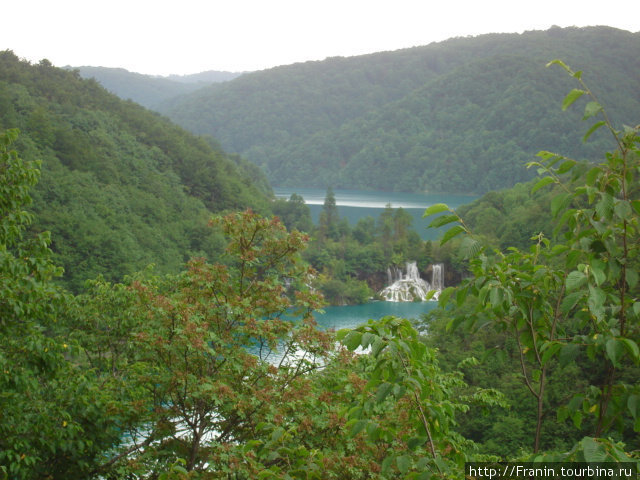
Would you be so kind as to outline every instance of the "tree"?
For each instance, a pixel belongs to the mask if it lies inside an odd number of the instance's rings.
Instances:
[[[273,213],[278,216],[289,230],[296,229],[302,232],[312,232],[313,224],[309,207],[306,205],[302,196],[293,193],[288,200],[280,199],[276,199],[272,206]]]
[[[562,189],[551,201],[551,214],[557,221],[554,241],[537,234],[528,253],[511,247],[506,254],[500,251],[488,252],[472,234],[463,219],[445,205],[435,205],[426,210],[425,216],[450,211],[430,222],[433,227],[458,222],[444,234],[442,244],[462,233],[468,235],[461,241],[473,275],[457,289],[456,302],[460,307],[467,297],[474,297],[477,307],[473,316],[462,315],[451,322],[452,328],[463,324],[472,327],[482,321],[510,332],[515,341],[523,382],[535,398],[537,406],[536,430],[532,442],[534,452],[540,450],[542,424],[549,401],[545,393],[549,370],[569,361],[578,361],[587,366],[580,383],[574,381],[580,388],[565,405],[555,409],[560,422],[570,417],[576,427],[580,427],[584,417],[592,417],[591,434],[576,445],[569,458],[587,461],[618,460],[627,458],[617,445],[601,437],[614,433],[637,444],[637,433],[640,429],[638,406],[640,387],[630,374],[640,361],[640,291],[638,287],[640,202],[632,196],[638,191],[637,176],[640,166],[640,127],[615,130],[603,108],[583,81],[581,72],[574,72],[559,60],[549,63],[562,66],[581,85],[566,96],[562,107],[566,109],[583,96],[590,97],[584,108],[584,120],[600,115],[602,119],[591,126],[584,137],[585,142],[598,128],[606,127],[613,136],[617,149],[606,154],[604,163],[589,165],[547,151],[539,152],[539,161],[529,162],[545,175],[532,187],[532,193],[552,183]],[[455,289],[449,288],[439,297],[442,305],[448,304]]]
[[[16,129],[0,134],[0,336],[3,340],[0,344],[0,478],[21,479],[50,478],[82,478],[90,472],[99,454],[120,437],[115,422],[106,415],[108,400],[103,396],[90,371],[71,361],[74,355],[74,346],[61,327],[61,320],[69,299],[53,282],[63,271],[52,263],[48,232],[32,235],[26,231],[33,217],[25,208],[32,202],[28,191],[37,183],[39,175],[38,163],[24,162],[11,147],[18,134]]]
[[[129,286],[135,297],[130,307],[137,319],[130,330],[121,332],[135,347],[135,362],[127,366],[128,388],[146,391],[140,398],[149,414],[146,428],[131,430],[130,437],[135,446],[123,445],[113,455],[118,458],[120,469],[129,462],[138,466],[131,471],[147,479],[166,470],[181,458],[187,471],[205,471],[225,477],[230,472],[251,477],[260,466],[247,460],[244,448],[265,435],[265,424],[278,426],[290,404],[309,395],[307,373],[316,370],[333,348],[329,336],[316,328],[310,312],[320,307],[319,296],[310,287],[312,271],[300,261],[299,254],[307,237],[298,231],[288,233],[278,218],[266,219],[248,211],[214,219],[213,224],[221,229],[228,241],[224,263],[211,264],[202,259],[192,259],[183,274],[165,279],[137,280]],[[87,348],[97,348],[92,342]]]
[[[369,320],[367,324],[351,330],[340,330],[338,337],[349,350],[363,349],[368,352],[364,361],[370,364],[362,374],[363,385],[348,412],[346,426],[353,437],[362,431],[367,445],[378,445],[384,448],[380,466],[382,478],[457,478],[463,475],[463,466],[474,446],[455,432],[456,415],[468,411],[468,402],[475,401],[491,407],[504,406],[502,396],[495,390],[476,390],[471,395],[460,396],[459,392],[465,385],[460,372],[444,373],[439,367],[436,350],[426,346],[409,320],[392,317],[385,317],[377,321]],[[467,359],[464,363],[473,364],[474,359]]]
[[[339,215],[336,203],[335,195],[333,191],[332,187],[328,187],[323,205],[323,209],[320,213],[318,230],[321,238],[330,238],[334,240],[338,240],[338,231]]]

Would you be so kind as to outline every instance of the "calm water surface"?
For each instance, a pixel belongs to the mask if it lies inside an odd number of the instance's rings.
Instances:
[[[377,301],[361,305],[337,306],[330,306],[323,309],[325,313],[316,313],[315,318],[321,328],[339,330],[345,328],[354,328],[362,324],[366,323],[368,319],[378,319],[390,315],[410,319],[419,319],[421,315],[431,310],[437,306],[437,302],[433,301],[425,302],[393,302]]]
[[[393,209],[401,207],[413,216],[413,227],[423,240],[435,240],[445,231],[440,229],[427,229],[430,219],[423,219],[422,216],[426,208],[437,203],[444,203],[453,208],[472,202],[478,196],[443,194],[425,194],[394,192],[387,192],[352,190],[337,190],[334,192],[340,216],[348,218],[351,227],[355,225],[360,218],[371,216],[377,219],[389,203]],[[277,198],[289,198],[293,192],[304,198],[305,202],[310,208],[313,221],[317,224],[326,194],[326,190],[320,189],[298,188],[273,188]]]

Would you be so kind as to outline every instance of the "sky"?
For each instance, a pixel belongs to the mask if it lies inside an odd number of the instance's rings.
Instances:
[[[452,38],[499,32],[520,33],[530,30],[545,30],[551,27],[606,25],[634,32],[640,31],[640,18],[637,14],[637,0],[619,0],[612,2],[583,0],[230,0],[19,0],[4,9],[0,38],[0,50],[12,50],[18,56],[35,63],[45,57],[55,65],[120,67],[135,72],[154,75],[189,74],[209,70],[242,72],[337,56],[351,56],[423,45]]]

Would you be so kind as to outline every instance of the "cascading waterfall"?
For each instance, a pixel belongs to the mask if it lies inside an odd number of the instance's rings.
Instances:
[[[387,274],[389,285],[378,293],[384,300],[396,302],[425,301],[430,290],[436,290],[436,294],[431,299],[436,300],[443,288],[443,273],[444,269],[442,264],[436,264],[432,266],[432,280],[431,285],[420,276],[416,262],[407,262],[406,267],[406,275],[403,275],[401,270],[395,267],[387,269]]]
[[[442,263],[432,264],[432,276],[431,289],[436,290],[439,294],[444,288],[444,266]]]

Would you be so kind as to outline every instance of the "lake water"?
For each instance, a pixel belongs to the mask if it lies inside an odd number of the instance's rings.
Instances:
[[[316,313],[315,318],[321,328],[339,330],[345,328],[354,328],[362,324],[366,323],[368,319],[378,319],[390,315],[402,318],[413,319],[420,319],[421,315],[431,310],[437,306],[437,302],[433,301],[423,302],[393,302],[378,301],[360,305],[338,306],[330,306],[323,309],[325,313]]]
[[[472,202],[478,196],[443,194],[429,194],[351,190],[336,190],[334,192],[339,213],[342,217],[346,217],[353,227],[361,217],[371,216],[377,219],[389,203],[393,209],[401,207],[413,216],[413,227],[423,240],[435,240],[444,233],[442,229],[427,229],[431,219],[421,218],[426,208],[436,203],[444,203],[453,208]],[[317,224],[326,194],[326,190],[320,189],[298,188],[273,188],[277,198],[289,198],[293,192],[302,196],[310,209],[313,221]]]

